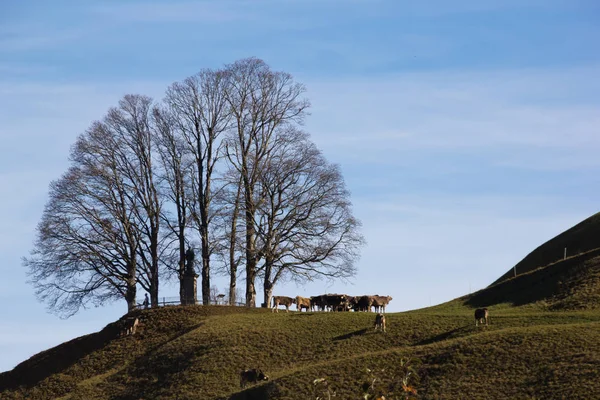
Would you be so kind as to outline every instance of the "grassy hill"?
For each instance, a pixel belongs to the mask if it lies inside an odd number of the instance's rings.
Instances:
[[[503,278],[488,288],[437,306],[408,312],[387,314],[388,333],[373,332],[374,313],[272,313],[268,310],[221,306],[180,306],[134,312],[143,321],[137,334],[120,338],[126,316],[95,333],[72,340],[34,356],[11,371],[0,374],[0,399],[58,399],[63,400],[94,399],[220,399],[322,399],[335,392],[337,399],[362,399],[365,391],[373,395],[385,395],[387,399],[588,399],[597,398],[600,391],[600,253],[596,242],[598,214],[541,246],[522,261],[530,269],[516,277]],[[260,368],[271,377],[269,381],[240,390],[238,372],[248,368]],[[474,327],[473,310],[478,307],[489,307],[492,325]],[[574,248],[579,244],[577,255],[558,261],[551,254],[566,244]],[[410,394],[406,385],[416,389],[418,394]],[[540,267],[538,263],[552,261]]]
[[[567,248],[567,256],[574,255],[596,249],[600,248],[600,213],[597,213],[541,245],[530,253],[515,266],[517,275],[522,274],[547,265],[563,259],[564,253],[564,249]],[[514,270],[512,268],[491,284],[493,285],[514,277]]]
[[[501,282],[469,295],[464,296],[433,308],[446,310],[459,309],[466,307],[476,308],[480,307],[509,308],[515,307],[530,308],[547,311],[564,310],[600,310],[600,249],[596,249],[536,269]]]
[[[475,328],[471,309],[455,305],[388,315],[388,333],[372,332],[374,313],[271,313],[267,310],[216,306],[171,307],[138,312],[144,324],[137,335],[119,338],[119,320],[99,332],[79,338],[37,355],[0,376],[0,399],[314,399],[325,390],[324,382],[314,386],[314,379],[324,378],[340,399],[359,399],[365,383],[376,379],[373,390],[389,398],[398,398],[403,392],[401,378],[405,372],[402,362],[409,359],[421,379],[414,384],[420,398],[591,398],[600,391],[597,373],[600,367],[600,313],[595,310],[547,312],[534,307],[492,308],[492,325]],[[268,382],[242,391],[239,387],[239,373],[243,368],[263,368],[271,378]]]

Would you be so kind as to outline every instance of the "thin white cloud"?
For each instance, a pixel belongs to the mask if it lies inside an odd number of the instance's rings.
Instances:
[[[80,38],[86,33],[86,29],[82,28],[66,28],[57,23],[53,25],[41,20],[34,21],[21,21],[17,23],[8,24],[0,28],[0,52],[5,52],[9,53],[29,51],[39,49],[47,50],[51,48],[63,46],[75,40]]]

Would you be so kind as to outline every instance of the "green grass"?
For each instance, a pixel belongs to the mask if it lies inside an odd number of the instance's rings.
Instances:
[[[388,315],[388,332],[384,334],[372,331],[374,313],[271,313],[263,309],[198,307],[174,307],[140,312],[145,326],[136,336],[121,338],[115,337],[103,346],[82,355],[67,367],[40,380],[0,392],[1,399],[216,399],[241,398],[313,399],[315,378],[325,378],[340,399],[360,398],[361,386],[367,379],[366,367],[372,369],[378,378],[377,389],[388,398],[400,398],[400,360],[408,358],[416,361],[421,379],[417,388],[420,398],[591,398],[593,393],[600,393],[597,372],[600,368],[600,314],[597,310],[579,311],[536,311],[526,307],[501,307],[491,310],[491,326],[475,328],[471,309],[465,306],[441,307]],[[244,368],[261,368],[272,378],[267,383],[240,391],[238,373]],[[14,370],[23,372],[41,364],[35,357]],[[78,340],[62,344],[61,351],[70,355],[79,344]],[[117,324],[111,324],[103,331],[86,337],[103,339]],[[1,378],[5,385],[11,377],[10,371]]]

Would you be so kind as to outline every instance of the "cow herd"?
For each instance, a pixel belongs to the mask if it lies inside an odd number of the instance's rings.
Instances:
[[[285,306],[287,312],[294,303],[298,311],[306,310],[307,311],[353,311],[357,312],[361,311],[368,312],[374,309],[375,312],[381,312],[385,313],[385,308],[393,298],[390,296],[369,295],[357,296],[351,296],[343,294],[323,294],[325,295],[313,296],[309,298],[298,296],[294,298],[285,296],[273,296],[272,307],[272,312],[278,312],[280,306]]]

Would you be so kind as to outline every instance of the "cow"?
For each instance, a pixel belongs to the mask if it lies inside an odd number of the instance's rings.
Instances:
[[[326,305],[324,295],[320,295],[318,296],[311,296],[310,298],[311,306],[313,311],[324,311],[326,307]]]
[[[378,327],[381,331],[386,332],[386,322],[385,315],[378,313],[375,319],[374,330],[377,331]]]
[[[351,309],[355,311],[357,311],[357,303],[360,297],[361,296],[348,296],[347,302],[348,304],[348,312]]]
[[[247,383],[257,383],[260,381],[266,381],[270,378],[259,369],[248,369],[240,372],[240,385],[243,390]]]
[[[278,306],[283,304],[286,308],[286,312],[289,312],[289,307],[293,304],[295,303],[295,299],[285,296],[273,296],[273,303],[272,312],[274,311],[278,312]]]
[[[297,306],[297,310],[300,311],[304,308],[307,312],[311,310],[311,299],[302,297],[298,295],[295,299],[295,302]]]
[[[392,300],[392,296],[384,296],[374,295],[376,296],[372,296],[373,302],[372,304],[375,308],[375,312],[381,312],[385,313],[385,308],[388,303]]]
[[[476,309],[474,313],[476,327],[479,323],[483,323],[485,320],[485,324],[487,327],[488,323],[489,317],[488,309],[486,308],[478,308],[480,309]]]
[[[347,295],[341,294],[328,294],[323,296],[326,307],[332,311],[343,311],[347,309],[348,304],[347,299]]]
[[[355,300],[355,311],[370,311],[373,304],[373,296],[370,296],[364,295],[359,297],[357,295],[357,300]]]
[[[136,317],[129,317],[124,320],[123,324],[123,328],[120,336],[127,336],[135,334],[138,326],[139,326],[140,322],[138,318]]]

